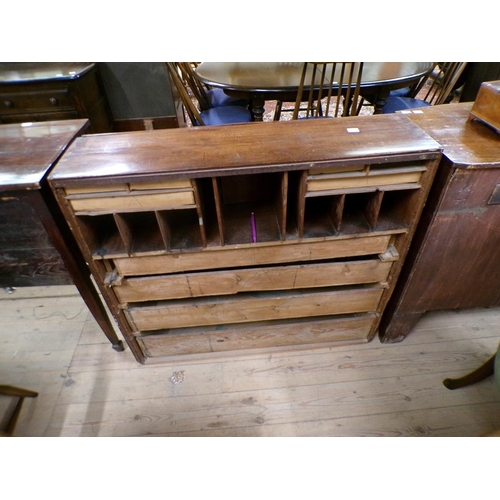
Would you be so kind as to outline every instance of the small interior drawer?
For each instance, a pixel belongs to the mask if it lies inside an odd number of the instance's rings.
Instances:
[[[194,195],[191,189],[186,191],[182,191],[159,193],[155,194],[151,193],[142,195],[136,194],[128,194],[121,196],[104,196],[85,198],[71,199],[70,203],[74,211],[78,213],[111,213],[117,211],[127,212],[147,210],[152,210],[173,209],[177,207],[194,206],[195,202]]]
[[[368,165],[361,170],[315,173],[311,171],[306,180],[306,192],[336,191],[349,190],[366,190],[391,187],[402,186],[408,187],[408,185],[419,183],[423,173],[426,169],[424,165],[417,164],[413,165],[388,167],[372,166]]]
[[[151,182],[141,182],[98,185],[72,187],[64,189],[68,199],[91,198],[94,196],[106,196],[106,194],[112,193],[124,195],[130,192],[149,191],[180,191],[192,190],[191,180],[187,179],[178,179],[174,180],[166,180]]]

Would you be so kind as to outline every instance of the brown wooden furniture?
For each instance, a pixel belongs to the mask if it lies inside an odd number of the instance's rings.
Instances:
[[[471,109],[470,116],[484,123],[493,128],[496,132],[500,132],[500,80],[482,83],[476,99]]]
[[[468,64],[467,62],[443,62],[434,64],[433,70],[423,77],[419,83],[410,90],[408,97],[412,98],[416,98],[419,93],[423,90],[419,97],[422,100],[432,105],[444,104],[451,99],[450,95],[458,83]]]
[[[261,349],[288,349],[369,341],[377,331],[380,314],[391,294],[441,155],[440,146],[404,116],[392,115],[208,127],[79,137],[49,176],[49,181],[106,301],[137,360],[143,362],[175,355],[209,355]]]
[[[17,403],[8,421],[6,430],[0,430],[0,437],[10,437],[14,436],[14,432],[22,407],[25,397],[33,398],[38,396],[37,392],[13,386],[7,385],[0,385],[0,396],[4,396],[15,397],[19,398]]]
[[[201,81],[209,86],[222,88],[230,95],[251,100],[251,108],[255,121],[262,121],[265,100],[276,100],[286,102],[295,102],[303,65],[301,62],[202,62],[196,69],[196,74]],[[380,113],[391,90],[407,87],[418,81],[433,68],[433,63],[427,62],[365,62],[360,90],[361,95],[374,96],[373,101],[376,114]]]
[[[434,105],[444,104],[451,99],[450,95],[458,82],[468,63],[466,62],[442,62],[437,63],[433,71],[422,82],[415,90],[412,97],[414,97],[418,94],[419,90],[423,88],[427,82],[429,88],[422,98],[427,102]]]
[[[46,177],[71,142],[88,128],[88,120],[80,119],[22,124],[0,125],[0,286],[6,287],[75,284],[94,317],[116,350],[122,350],[123,346],[116,333],[92,280],[86,263],[80,252],[46,181]]]
[[[178,72],[187,88],[190,90],[193,96],[198,102],[201,111],[203,111],[214,107],[229,106],[239,106],[248,107],[249,102],[242,99],[233,98],[224,93],[223,89],[212,89],[205,87],[199,79],[195,75],[193,63],[189,62],[175,62],[173,63],[167,63],[167,68],[169,64],[175,66],[178,70]]]
[[[385,342],[402,341],[425,311],[500,306],[500,231],[500,136],[485,124],[468,119],[472,103],[460,103],[424,108],[407,116],[442,145],[444,149],[443,158],[410,251],[394,294],[386,309],[380,328],[381,339]]]
[[[292,119],[299,119],[299,112],[302,119],[345,116],[354,116],[358,115],[359,94],[363,68],[363,63],[347,62],[343,63],[331,62],[327,63],[311,62],[304,63],[293,113]],[[304,100],[305,106],[301,105]]]
[[[237,123],[246,123],[252,121],[252,117],[246,106],[230,106],[212,107],[208,101],[208,96],[202,91],[201,86],[197,86],[191,79],[189,73],[186,73],[183,63],[166,62],[170,78],[178,92],[192,126],[204,126],[223,125]],[[192,99],[200,100],[197,107]],[[189,87],[191,82],[194,87]]]
[[[81,118],[87,118],[90,122],[89,133],[111,132],[112,122],[106,99],[96,65],[87,63],[0,63],[0,123],[9,123],[32,122]]]

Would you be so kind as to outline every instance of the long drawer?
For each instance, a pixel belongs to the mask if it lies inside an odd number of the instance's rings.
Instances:
[[[120,303],[175,299],[205,296],[229,295],[243,292],[287,290],[381,282],[386,281],[393,262],[383,262],[377,258],[366,260],[263,267],[187,273],[134,278],[125,278],[120,285],[113,288]]]
[[[197,252],[174,253],[166,255],[119,258],[113,260],[115,267],[121,276],[142,276],[184,272],[208,269],[215,269],[246,266],[258,266],[262,265],[292,262],[306,262],[310,261],[379,254],[383,253],[388,249],[391,235],[363,237],[313,242],[302,242],[298,244],[284,244],[215,250],[209,250]]]
[[[20,91],[9,92],[5,92],[5,88],[0,94],[0,109],[2,114],[10,114],[14,115],[45,112],[67,111],[72,109],[76,111],[74,101],[68,88],[52,88],[54,89],[33,90],[24,92]]]
[[[232,297],[214,297],[194,299],[183,299],[167,302],[160,302],[145,306],[132,306],[125,311],[134,330],[144,331],[234,323],[242,323],[293,318],[299,318],[375,311],[384,289],[376,285],[361,287],[341,287],[337,289],[321,289],[321,291],[297,291],[265,292],[242,294]]]
[[[165,333],[141,336],[136,339],[147,357],[218,353],[263,349],[287,349],[295,347],[302,349],[306,347],[320,347],[324,345],[330,345],[366,342],[370,340],[370,333],[377,315],[373,314],[362,314],[358,315],[284,321],[266,322],[187,329],[171,330]]]

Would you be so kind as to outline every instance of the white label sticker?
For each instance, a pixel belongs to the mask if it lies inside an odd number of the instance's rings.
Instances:
[[[359,128],[358,128],[352,127],[354,128],[347,128],[347,132],[350,133],[358,133],[360,132]]]

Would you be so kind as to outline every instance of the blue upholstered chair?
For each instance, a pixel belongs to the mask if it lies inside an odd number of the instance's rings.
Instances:
[[[409,90],[408,95],[402,95],[406,89],[402,89],[399,93],[396,91],[392,92],[387,99],[382,112],[385,114],[422,107],[442,104],[446,103],[459,79],[465,69],[467,63],[463,62],[446,62],[444,63],[436,63],[432,72],[419,83],[419,85]],[[426,87],[428,87],[421,99],[415,97]]]
[[[246,107],[249,105],[249,101],[244,99],[231,97],[226,94],[223,89],[217,88],[207,88],[196,76],[192,65],[188,62],[177,62],[176,65],[184,81],[189,87],[192,93],[197,100],[201,111],[203,111],[211,108],[227,106],[241,106]]]
[[[246,108],[242,106],[235,106],[231,105],[215,107],[211,107],[207,109],[203,109],[199,102],[200,110],[196,107],[181,77],[181,73],[178,66],[174,63],[167,62],[166,64],[171,78],[178,92],[184,106],[187,114],[193,126],[212,126],[251,122],[252,118],[250,111]],[[192,92],[193,98],[199,100],[194,92]]]
[[[292,119],[310,119],[327,117],[354,116],[359,114],[361,100],[359,95],[363,67],[363,63],[349,62],[304,62]]]

